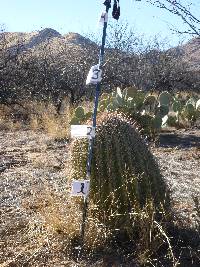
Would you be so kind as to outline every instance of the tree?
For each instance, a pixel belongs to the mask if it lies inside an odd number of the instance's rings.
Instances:
[[[57,105],[58,109],[63,98],[68,97],[72,105],[77,103],[84,98],[88,98],[94,94],[94,86],[86,86],[86,78],[90,68],[98,63],[99,46],[93,42],[85,40],[80,41],[81,37],[74,34],[75,38],[75,42],[71,42],[72,36],[69,36],[70,41],[64,36],[57,35],[53,37],[47,38],[51,32],[51,28],[42,32],[42,36],[38,33],[24,35],[9,33],[4,33],[0,34],[0,102],[5,104],[8,103],[21,103],[28,100],[42,100],[46,101],[51,100]],[[122,88],[133,86],[139,89],[146,90],[154,89],[157,90],[168,90],[193,88],[197,89],[199,84],[198,72],[196,76],[189,74],[187,64],[183,62],[181,56],[174,55],[173,50],[165,50],[156,39],[148,44],[144,41],[142,36],[139,36],[125,24],[119,24],[110,28],[110,32],[108,31],[108,42],[103,70],[102,91],[110,91],[119,85]]]
[[[93,65],[95,65],[98,59],[98,45],[89,45],[89,44],[85,46],[73,45],[67,45],[62,49],[64,49],[62,54],[60,57],[60,66],[58,66],[60,70],[60,88],[63,88],[70,99],[72,104],[78,102],[83,97],[87,95],[91,91],[90,87],[86,86],[86,78],[90,68]]]
[[[72,104],[79,101],[85,95],[87,90],[85,82],[90,66],[95,63],[98,58],[98,46],[88,45],[79,45],[67,43],[63,37],[53,38],[47,38],[45,37],[42,30],[42,37],[40,32],[31,38],[28,34],[25,41],[20,38],[20,34],[16,34],[15,39],[13,33],[2,32],[0,35],[0,97],[1,103],[9,103],[10,99],[21,102],[24,100],[29,100],[33,99],[38,100],[47,100],[51,99],[55,104],[59,104],[63,97],[68,96]],[[51,29],[44,31],[49,36]]]
[[[188,4],[184,4],[182,0],[147,0],[145,1],[159,8],[166,10],[171,13],[181,18],[184,23],[187,27],[187,28],[185,31],[175,30],[179,33],[184,33],[199,36],[200,38],[200,20],[191,10],[192,4],[193,6],[192,2],[188,2]]]
[[[106,54],[106,62],[104,68],[103,90],[120,86],[121,88],[133,86],[139,89],[148,91],[152,89],[161,91],[164,90],[185,89],[187,85],[192,90],[192,80],[188,78],[188,65],[183,60],[181,56],[176,55],[176,50],[164,47],[164,41],[163,43],[156,38],[153,39],[148,42],[144,41],[144,37],[137,34],[126,24],[119,24],[115,26],[111,25],[110,31],[108,31],[108,42]]]
[[[15,39],[15,37],[8,33],[6,33],[2,31],[0,34],[0,103],[6,104],[7,103],[15,100],[17,96],[17,86],[18,88],[20,82],[19,78],[20,66],[19,57],[18,57],[21,49],[23,45],[23,41],[21,39],[19,40],[15,40],[15,45],[13,45],[13,39]]]

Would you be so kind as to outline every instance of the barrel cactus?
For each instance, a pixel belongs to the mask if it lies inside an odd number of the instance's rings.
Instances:
[[[165,205],[169,203],[167,188],[162,176],[152,154],[136,129],[133,122],[122,114],[112,113],[104,113],[98,116],[97,123],[96,135],[94,143],[94,147],[91,174],[90,201],[96,206],[98,211],[95,213],[99,220],[110,226],[114,226],[120,228],[123,223],[123,227],[129,226],[128,219],[130,213],[134,213],[135,206],[143,207],[149,199],[153,199],[155,206],[159,207],[161,203]],[[73,179],[86,179],[87,140],[81,139],[75,139],[71,144],[70,150],[71,154],[70,158],[71,170],[70,181]],[[116,216],[120,214],[124,216]]]

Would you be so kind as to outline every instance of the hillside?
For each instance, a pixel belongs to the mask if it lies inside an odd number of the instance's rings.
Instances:
[[[49,28],[45,28],[44,30],[27,33],[17,32],[9,32],[1,33],[0,36],[1,37],[3,35],[7,42],[7,47],[12,47],[17,46],[20,42],[23,46],[23,50],[35,48],[46,42],[51,43],[55,43],[57,40],[57,45],[60,46],[60,44],[64,45],[68,44],[82,46],[98,46],[88,38],[84,37],[78,33],[71,32],[64,35],[62,35],[54,29]],[[187,62],[188,62],[192,69],[196,69],[195,70],[200,68],[200,38],[196,37],[184,44],[171,49],[176,57],[177,56],[181,57]],[[0,42],[3,39],[0,38]]]
[[[52,29],[48,28],[39,31],[28,33],[5,32],[0,34],[0,102],[6,104],[9,99],[19,100],[26,99],[51,99],[55,102],[59,102],[65,96],[70,97],[71,103],[77,102],[84,97],[88,97],[92,92],[85,83],[87,75],[91,66],[96,65],[99,59],[99,47],[96,43],[85,37],[77,33],[70,33],[63,35]],[[149,48],[139,53],[134,52],[134,43],[125,44],[133,48],[132,53],[128,53],[123,50],[123,39],[119,45],[114,48],[109,47],[106,51],[106,63],[104,66],[102,83],[105,91],[109,91],[118,86],[122,88],[133,86],[141,90],[191,90],[199,91],[200,79],[199,69],[200,61],[200,43],[198,38],[192,40],[186,44],[167,51]]]
[[[0,86],[0,101],[3,103],[7,103],[7,99],[10,98],[17,94],[17,97],[29,99],[33,97],[37,98],[38,96],[44,98],[48,97],[57,99],[60,91],[62,95],[73,95],[75,90],[79,91],[79,87],[83,95],[85,91],[85,82],[86,76],[90,67],[98,58],[98,46],[88,39],[77,33],[70,33],[63,35],[52,29],[45,29],[40,31],[28,33],[5,32],[0,34],[0,77],[1,81]],[[73,101],[77,100],[75,96],[72,96]]]
[[[9,32],[1,33],[0,36],[0,41],[4,41],[6,40],[7,47],[9,48],[13,48],[19,45],[20,43],[21,47],[21,50],[19,51],[23,51],[29,49],[35,49],[42,44],[47,43],[52,43],[57,41],[57,43],[58,47],[59,46],[61,42],[63,45],[68,44],[78,45],[82,46],[87,45],[94,45],[94,43],[90,40],[84,37],[77,33],[69,33],[65,35],[62,36],[60,33],[53,29],[49,28],[45,28],[44,30],[27,33],[17,32]]]
[[[177,54],[178,55],[182,57],[184,61],[186,61],[189,65],[191,70],[196,70],[194,71],[200,70],[200,37],[198,37],[192,39],[185,44],[181,46],[174,48]]]

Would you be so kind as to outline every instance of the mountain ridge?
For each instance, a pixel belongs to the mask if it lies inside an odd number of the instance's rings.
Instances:
[[[4,40],[5,38],[7,42],[7,47],[13,47],[17,45],[21,42],[23,45],[25,50],[26,49],[31,49],[41,44],[46,42],[50,42],[55,39],[59,39],[69,44],[73,44],[81,46],[88,45],[96,45],[95,43],[90,40],[90,39],[85,37],[78,33],[70,32],[64,35],[62,35],[57,31],[51,28],[45,28],[45,29],[38,31],[28,32],[6,32],[0,33],[0,36],[3,36]]]
[[[66,34],[62,35],[57,31],[51,28],[46,28],[39,31],[35,31],[27,33],[25,32],[5,32],[1,33],[0,36],[3,34],[8,42],[7,46],[11,48],[15,48],[17,44],[22,43],[21,49],[20,51],[28,50],[29,49],[33,49],[42,44],[54,42],[56,46],[56,40],[58,46],[62,43],[68,45],[74,45],[82,47],[93,46],[97,47],[98,45],[94,42],[78,33],[70,32]],[[181,57],[188,65],[191,70],[200,70],[200,37],[195,37],[197,38],[193,38],[186,43],[170,49],[175,57]]]

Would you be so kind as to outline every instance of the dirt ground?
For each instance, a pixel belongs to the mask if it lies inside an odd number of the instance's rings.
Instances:
[[[69,261],[65,255],[64,246],[60,236],[49,235],[49,233],[45,227],[43,219],[38,211],[38,206],[45,206],[51,198],[50,192],[55,192],[58,198],[64,198],[67,193],[66,188],[67,171],[66,168],[68,142],[63,140],[55,140],[41,132],[36,132],[26,130],[11,132],[1,131],[0,134],[0,267],[29,266],[75,266],[74,263]],[[195,246],[195,257],[200,259],[200,240],[199,236],[200,214],[200,207],[198,207],[200,199],[200,130],[196,129],[197,130],[185,131],[166,132],[161,134],[159,146],[151,148],[153,153],[157,158],[163,174],[170,188],[173,202],[173,208],[177,225],[182,225],[183,229],[187,229],[186,242],[179,246],[186,246],[190,247]],[[197,260],[189,263],[189,256],[186,252],[185,261],[178,266],[199,266]],[[121,265],[109,265],[112,266],[123,266]]]

